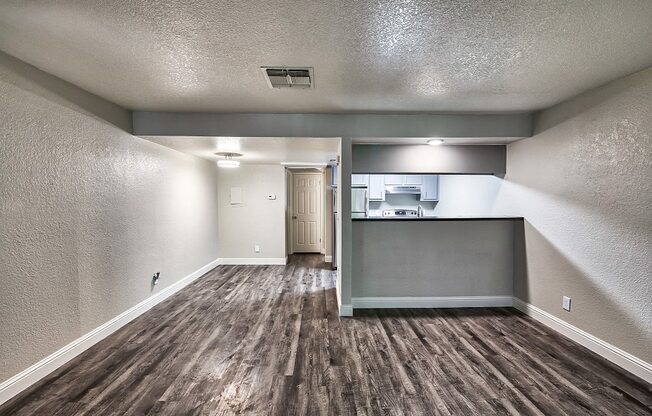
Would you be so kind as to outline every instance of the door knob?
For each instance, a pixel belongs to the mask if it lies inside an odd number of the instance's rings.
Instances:
[[[297,216],[292,216],[292,219],[297,219]]]

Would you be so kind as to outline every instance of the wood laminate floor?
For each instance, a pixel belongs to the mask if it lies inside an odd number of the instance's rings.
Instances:
[[[221,266],[113,334],[19,396],[0,407],[0,415],[311,415],[486,415],[499,414],[532,415],[652,415],[652,386],[635,378],[601,358],[511,308],[480,309],[368,310],[347,319],[338,318],[333,273],[324,268],[319,255],[294,256],[288,266]]]

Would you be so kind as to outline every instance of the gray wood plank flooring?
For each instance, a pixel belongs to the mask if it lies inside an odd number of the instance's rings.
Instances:
[[[334,276],[317,255],[295,255],[287,266],[220,266],[173,297],[144,314],[0,408],[1,415],[421,415],[652,415],[652,386],[632,376],[584,348],[510,308],[477,309],[379,310],[356,311],[355,318],[338,318]]]

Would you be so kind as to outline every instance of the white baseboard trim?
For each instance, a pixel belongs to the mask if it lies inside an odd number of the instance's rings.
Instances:
[[[587,348],[597,354],[646,381],[652,384],[652,365],[572,325],[553,315],[518,298],[513,298],[513,306],[518,310]]]
[[[204,266],[173,284],[165,288],[100,326],[53,353],[26,369],[0,384],[0,405],[6,402],[80,354],[153,307],[176,293],[212,269],[219,265],[219,258]]]
[[[326,260],[323,260],[327,263],[331,263],[332,261],[332,256],[325,255],[324,259]]]
[[[385,308],[452,308],[475,307],[501,307],[512,306],[512,296],[451,296],[449,297],[356,297],[352,298],[352,305],[354,309]]]
[[[349,317],[353,316],[353,308],[351,304],[340,304],[339,307],[339,316],[342,317]]]
[[[289,258],[285,257],[283,258],[223,258],[219,259],[219,264],[224,265],[286,265]]]

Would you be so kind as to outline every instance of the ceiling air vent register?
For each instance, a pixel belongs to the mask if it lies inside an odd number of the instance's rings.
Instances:
[[[270,67],[266,66],[261,68],[267,83],[270,88],[296,88],[305,89],[314,87],[313,67]]]

